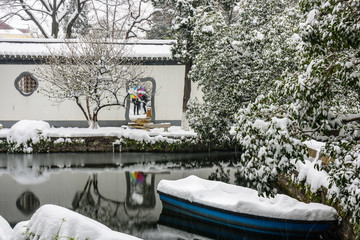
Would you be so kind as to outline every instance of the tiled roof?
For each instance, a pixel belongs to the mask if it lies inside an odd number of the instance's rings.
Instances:
[[[0,61],[3,61],[7,59],[38,59],[45,58],[55,53],[61,55],[61,47],[65,45],[65,40],[53,39],[38,39],[33,38],[29,39],[0,39]],[[129,50],[128,58],[142,59],[147,60],[155,60],[168,61],[172,59],[171,52],[171,43],[174,41],[164,40],[140,40],[136,41],[130,41],[125,43]],[[119,41],[113,45],[123,45],[125,42]],[[79,42],[75,41],[70,41],[70,43],[79,44]]]

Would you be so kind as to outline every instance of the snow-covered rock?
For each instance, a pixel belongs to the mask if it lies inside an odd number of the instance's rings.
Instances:
[[[23,240],[28,239],[25,233],[26,231],[30,234],[34,234],[35,236],[39,236],[37,240],[44,240],[55,239],[56,235],[60,239],[64,239],[93,240],[131,240],[140,239],[135,237],[118,232],[113,231],[104,225],[80,214],[62,207],[54,205],[44,205],[36,211],[29,221],[20,222],[15,227],[13,231],[14,232],[13,237],[9,240]]]

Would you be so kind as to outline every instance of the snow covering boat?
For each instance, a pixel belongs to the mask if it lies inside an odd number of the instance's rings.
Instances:
[[[163,205],[162,221],[186,225],[186,221],[175,220],[174,217],[187,218],[193,220],[199,224],[207,223],[218,228],[229,229],[246,233],[258,234],[267,236],[271,239],[285,237],[288,239],[300,238],[301,239],[307,239],[325,232],[337,222],[337,213],[335,209],[329,206],[317,203],[311,203],[307,204],[285,195],[279,194],[272,198],[259,197],[257,191],[247,188],[221,182],[206,180],[194,176],[190,176],[183,179],[171,181],[172,180],[161,180],[158,186],[157,190]],[[215,231],[210,227],[207,231],[211,233]]]

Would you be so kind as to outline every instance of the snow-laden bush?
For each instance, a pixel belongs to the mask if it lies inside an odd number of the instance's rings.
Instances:
[[[307,17],[305,22],[300,25],[301,35],[304,41],[304,52],[303,56],[304,70],[299,76],[297,84],[292,84],[292,92],[295,97],[291,113],[302,126],[303,130],[307,130],[307,134],[327,142],[326,153],[331,159],[330,164],[330,187],[329,195],[334,201],[339,203],[345,213],[352,214],[352,222],[355,226],[354,231],[359,230],[360,223],[360,208],[359,147],[358,141],[360,127],[357,120],[360,109],[360,84],[360,44],[358,40],[360,35],[360,11],[360,2],[356,0],[342,1],[310,0],[301,0],[300,5]],[[359,240],[360,236],[358,231],[356,235]]]
[[[48,140],[46,134],[46,130],[51,129],[49,123],[43,121],[33,120],[21,120],[13,125],[10,129],[7,137],[8,151],[13,152],[18,152],[29,153],[33,152],[34,148],[42,148],[47,146]]]
[[[357,230],[360,223],[359,211],[360,203],[359,189],[360,183],[359,173],[358,143],[360,127],[358,123],[359,118],[360,94],[359,84],[360,78],[360,43],[357,39],[360,34],[360,11],[359,13],[360,2],[353,0],[348,1],[304,0],[299,3],[306,17],[299,30],[304,43],[299,45],[301,51],[297,59],[302,67],[296,71],[290,72],[279,82],[275,93],[267,95],[265,99],[260,99],[250,108],[246,111],[239,111],[239,140],[246,149],[244,158],[249,160],[242,165],[248,168],[255,166],[254,171],[245,171],[246,175],[256,180],[259,175],[261,169],[272,170],[271,166],[278,167],[270,161],[265,161],[279,151],[271,147],[275,141],[283,140],[281,149],[287,150],[289,155],[295,158],[302,157],[297,155],[301,152],[301,143],[297,144],[297,139],[313,138],[327,142],[326,153],[330,158],[329,177],[330,187],[329,196],[335,204],[339,203],[342,211],[352,215],[352,222]],[[285,117],[290,120],[285,130],[275,131],[278,121],[274,121],[274,117],[280,119]],[[282,166],[280,162],[280,166],[284,174],[291,174],[292,165]],[[278,156],[277,162],[281,160],[282,154]],[[263,101],[267,98],[274,101]],[[269,171],[267,176],[271,176]]]
[[[243,151],[241,158],[241,162],[240,177],[244,179],[248,186],[256,188],[260,194],[273,194],[277,192],[273,184],[277,181],[279,174],[290,173],[296,170],[296,161],[303,161],[304,157],[307,153],[304,145],[297,137],[294,133],[296,133],[297,123],[286,116],[281,116],[279,111],[277,117],[276,112],[269,103],[266,98],[259,98],[254,104],[250,104],[246,109],[241,110],[238,114],[238,118],[237,139]],[[263,105],[264,101],[268,104]]]
[[[330,162],[330,169],[329,173],[330,187],[328,194],[334,203],[339,203],[345,213],[351,213],[351,221],[354,225],[355,234],[359,237],[360,231],[360,155],[360,146],[344,140],[339,142],[334,142],[328,143],[326,147],[327,153],[332,159]]]
[[[292,71],[297,68],[297,63],[294,59],[297,39],[294,35],[294,27],[299,21],[299,10],[296,6],[296,2],[291,0],[283,1],[263,1],[247,0],[240,2],[237,8],[238,14],[236,19],[230,25],[225,15],[221,11],[205,12],[198,10],[193,19],[194,26],[193,35],[193,42],[197,49],[197,53],[193,60],[193,65],[189,75],[192,80],[198,83],[204,94],[203,99],[204,103],[194,104],[189,104],[188,118],[192,119],[189,125],[198,132],[200,137],[204,139],[215,139],[222,140],[226,130],[235,122],[234,116],[240,108],[245,108],[250,101],[254,101],[259,94],[265,94],[275,87],[273,82],[282,76],[283,71],[287,70]],[[214,130],[218,123],[219,131]],[[201,124],[208,125],[208,127],[201,127]]]
[[[215,104],[211,103],[200,103],[192,99],[189,103],[189,109],[187,113],[188,115],[189,123],[192,128],[198,135],[198,140],[209,145],[215,146],[218,145],[225,145],[233,142],[233,137],[229,135],[230,130],[230,126],[229,121],[226,117],[228,114],[223,108]]]

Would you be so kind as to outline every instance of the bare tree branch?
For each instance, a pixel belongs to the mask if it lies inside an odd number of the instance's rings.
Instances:
[[[68,41],[64,44],[62,52],[58,52],[49,46],[49,50],[53,57],[49,57],[48,65],[42,66],[36,68],[36,74],[39,80],[46,83],[40,91],[54,101],[60,103],[66,100],[74,100],[79,107],[88,122],[90,127],[96,128],[98,126],[97,121],[100,110],[105,108],[114,106],[125,107],[125,101],[128,95],[126,92],[126,87],[128,83],[137,84],[142,74],[141,69],[135,64],[129,64],[129,60],[130,46],[122,42],[109,41],[106,36],[91,33],[89,36],[83,37],[80,42]]]
[[[65,37],[71,38],[72,28],[74,27],[74,23],[79,17],[85,6],[91,0],[33,0],[29,1],[23,0],[2,0],[0,7],[4,13],[0,18],[8,20],[14,17],[19,17],[20,19],[32,22],[39,30],[43,36],[47,38],[52,37],[56,38],[60,36],[60,30],[65,28]],[[76,10],[70,8],[70,4],[72,1],[76,1]],[[70,21],[68,21],[64,18],[69,15],[71,16]]]

